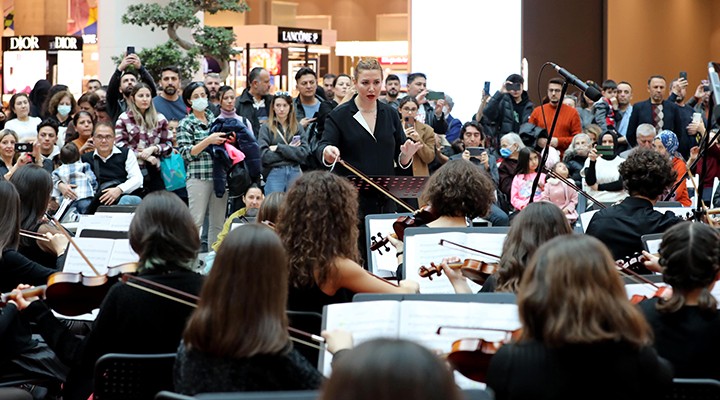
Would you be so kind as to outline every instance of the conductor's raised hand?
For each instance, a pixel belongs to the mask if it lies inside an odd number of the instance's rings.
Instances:
[[[330,145],[327,145],[323,150],[323,157],[326,164],[331,164],[335,162],[340,156],[340,152],[338,148],[334,146]]]

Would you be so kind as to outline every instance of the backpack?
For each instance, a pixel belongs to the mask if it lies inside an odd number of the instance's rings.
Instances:
[[[229,198],[241,197],[253,183],[259,184],[261,180],[262,164],[260,149],[256,139],[250,133],[247,127],[241,122],[235,118],[216,118],[210,127],[210,134],[217,132],[233,133],[235,137],[235,141],[234,146],[244,153],[245,159],[241,162],[233,165],[228,172],[227,181],[229,191]]]

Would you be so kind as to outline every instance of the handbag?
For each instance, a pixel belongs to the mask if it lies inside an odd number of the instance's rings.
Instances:
[[[163,181],[167,190],[172,191],[186,187],[186,172],[183,157],[178,153],[172,153],[172,154],[160,160],[160,169]]]

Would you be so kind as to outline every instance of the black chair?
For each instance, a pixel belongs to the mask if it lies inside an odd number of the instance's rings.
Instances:
[[[243,392],[221,393],[213,393],[199,394],[193,397],[200,400],[315,400],[319,398],[319,391],[275,391],[273,392]]]
[[[289,321],[289,326],[293,328],[301,330],[308,333],[319,335],[322,329],[322,315],[318,313],[313,312],[295,311],[287,310],[287,314]],[[294,343],[294,348],[313,365],[318,365],[319,357],[319,350],[299,343]]]
[[[145,399],[150,400],[160,391],[173,389],[173,369],[176,353],[162,354],[128,354],[110,353],[99,358],[95,366],[94,377],[94,400],[123,400],[128,399],[141,400]]]
[[[668,400],[714,400],[720,399],[720,381],[709,379],[685,379],[677,378],[673,380],[672,389],[665,398]]]

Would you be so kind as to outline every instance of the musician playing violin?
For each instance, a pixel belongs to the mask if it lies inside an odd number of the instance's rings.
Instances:
[[[720,345],[717,339],[720,335],[720,314],[717,309],[717,302],[711,291],[720,275],[720,236],[716,230],[704,224],[684,222],[669,228],[663,236],[659,250],[660,256],[658,260],[663,276],[664,281],[672,286],[672,296],[666,300],[655,298],[641,302],[640,307],[651,326],[655,337],[654,346],[660,355],[673,363],[676,378],[701,378],[720,379],[720,366],[717,361],[720,356]]]
[[[587,398],[598,399],[645,399],[662,398],[672,381],[671,367],[653,350],[651,329],[638,309],[630,303],[610,253],[597,239],[583,235],[571,235],[556,238],[542,245],[537,251],[523,277],[518,293],[517,301],[522,328],[522,335],[518,343],[502,345],[491,361],[486,382],[494,392],[497,400],[513,399],[524,400]]]
[[[270,227],[260,224],[247,224],[231,231],[220,246],[213,267],[208,276],[196,309],[188,321],[178,353],[175,377],[175,391],[188,395],[211,392],[298,390],[317,390],[322,382],[322,375],[298,351],[299,346],[291,346],[286,313],[288,282],[287,255],[281,241]]]
[[[571,234],[572,230],[562,211],[555,204],[547,202],[529,203],[513,220],[510,228],[503,244],[503,250],[497,272],[488,278],[482,288],[480,292],[517,292],[527,264],[530,260],[539,246],[557,236]],[[442,265],[444,273],[452,283],[456,293],[470,293],[471,290],[462,274],[448,267],[448,264],[457,260],[447,259]]]
[[[459,159],[449,161],[436,171],[427,182],[421,198],[421,203],[431,205],[433,213],[439,217],[425,226],[433,228],[468,227],[468,221],[474,218],[487,215],[493,202],[494,184],[489,176],[470,162],[466,160]],[[389,236],[390,241],[397,250],[399,263],[403,261],[403,242]]]
[[[630,195],[620,203],[599,211],[593,216],[587,228],[586,233],[599,239],[609,248],[616,260],[629,256],[643,248],[641,240],[642,235],[659,233],[684,220],[671,212],[661,213],[653,209],[658,197],[671,185],[676,181],[676,174],[672,167],[670,160],[653,150],[637,148],[625,161],[620,164],[619,171],[624,184]]]
[[[187,319],[193,309],[185,305],[128,286],[117,284],[110,289],[102,305],[89,335],[82,339],[75,336],[57,319],[42,301],[28,302],[19,291],[14,292],[14,299],[25,318],[36,322],[40,333],[61,360],[71,368],[64,389],[63,399],[86,400],[92,391],[92,376],[95,363],[100,356],[109,353],[131,353],[142,354],[175,352]],[[147,196],[137,209],[129,229],[129,241],[132,248],[139,256],[139,276],[197,296],[202,284],[202,277],[192,271],[200,247],[198,230],[186,205],[173,192],[157,191]]]
[[[284,207],[282,208],[276,229],[284,244],[289,256],[290,272],[289,281],[290,289],[288,309],[298,311],[311,311],[321,313],[324,305],[351,301],[353,293],[413,293],[418,291],[418,283],[410,281],[401,281],[399,287],[370,274],[359,265],[360,257],[357,245],[358,192],[346,179],[328,172],[312,171],[301,176],[287,193]]]

